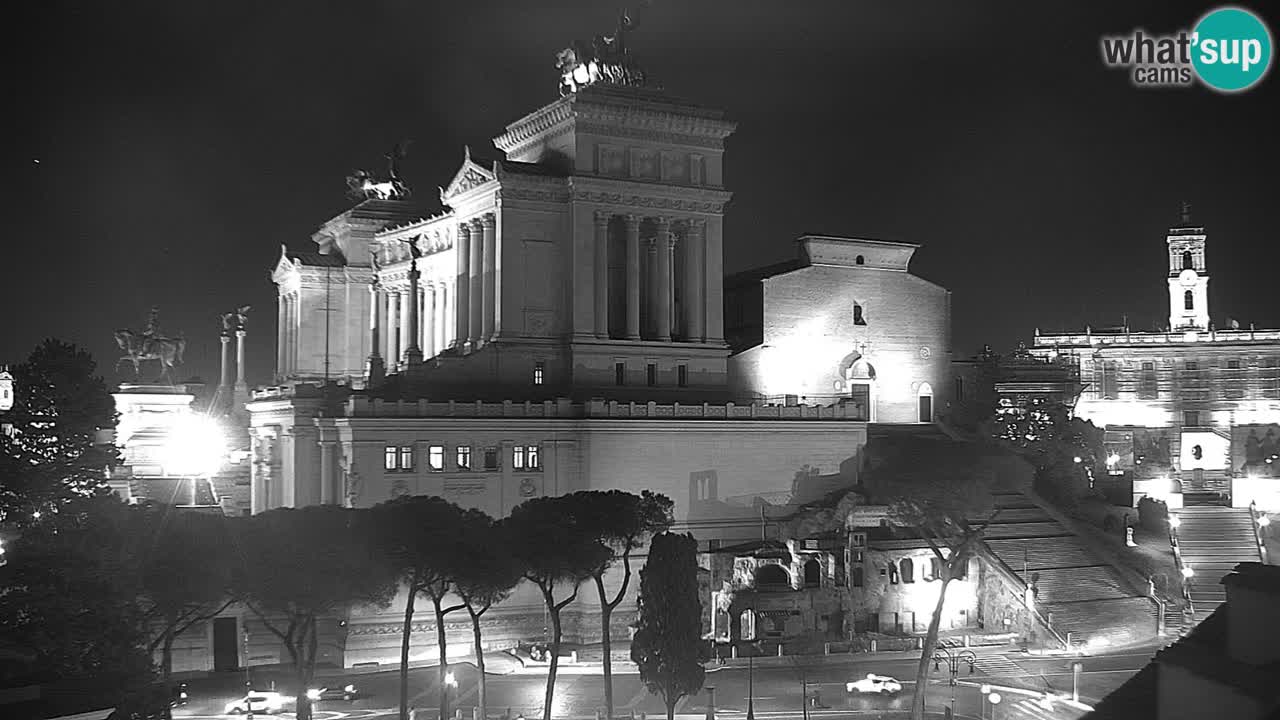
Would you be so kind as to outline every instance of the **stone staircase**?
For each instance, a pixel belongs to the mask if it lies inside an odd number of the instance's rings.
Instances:
[[[1174,533],[1182,566],[1191,568],[1194,574],[1185,582],[1194,611],[1195,621],[1200,622],[1226,600],[1225,590],[1220,581],[1240,562],[1262,562],[1261,552],[1257,542],[1250,510],[1246,508],[1234,508],[1212,505],[1186,507],[1176,511],[1179,523]]]
[[[1028,496],[1018,493],[999,493],[994,496],[1000,512],[985,534],[987,548],[1025,582],[1034,583],[1038,589],[1036,600],[1037,610],[1064,639],[1069,633],[1073,646],[1094,643],[1121,644],[1155,636],[1157,628],[1157,611],[1155,603],[1124,581],[1117,571],[1099,557],[1076,535]]]

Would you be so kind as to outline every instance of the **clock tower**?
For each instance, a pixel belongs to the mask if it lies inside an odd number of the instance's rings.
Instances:
[[[1168,283],[1169,287],[1169,327],[1171,331],[1188,330],[1209,330],[1209,321],[1207,287],[1209,279],[1206,269],[1205,254],[1206,235],[1203,227],[1192,224],[1189,204],[1184,202],[1179,225],[1170,228],[1167,238],[1169,265]]]

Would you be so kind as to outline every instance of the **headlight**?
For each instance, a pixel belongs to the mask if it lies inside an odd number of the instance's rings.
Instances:
[[[351,684],[345,685],[344,691],[348,693],[352,693],[356,692],[355,686]]]
[[[312,701],[319,700],[321,696],[321,690],[317,689],[310,689],[306,693],[307,697]]]

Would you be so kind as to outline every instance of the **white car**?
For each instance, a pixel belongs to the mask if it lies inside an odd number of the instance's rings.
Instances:
[[[284,697],[279,692],[253,691],[241,698],[227,704],[224,710],[224,714],[243,714],[249,712],[267,714],[275,714],[281,712],[285,703]]]
[[[895,694],[903,690],[900,682],[892,677],[873,674],[869,674],[864,678],[859,680],[846,683],[846,690],[850,693],[866,693]]]

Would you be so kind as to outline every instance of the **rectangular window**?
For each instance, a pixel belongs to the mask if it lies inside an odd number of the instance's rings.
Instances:
[[[648,386],[655,386],[657,383],[657,372],[656,365],[650,362],[646,367],[646,377]]]
[[[467,470],[471,469],[471,446],[458,446],[456,454],[456,464],[458,469],[463,470]]]
[[[1240,363],[1238,359],[1229,359],[1227,362],[1227,369],[1240,369]]]
[[[1188,360],[1190,361],[1185,361],[1184,369],[1188,371],[1197,371],[1199,368],[1198,361],[1192,361]]]
[[[541,361],[537,361],[534,366],[533,377],[533,383],[536,385],[542,385],[544,381],[545,363]]]
[[[1105,399],[1114,399],[1118,398],[1118,388],[1117,365],[1114,361],[1105,361],[1103,368],[1103,395]]]
[[[1141,376],[1139,388],[1139,399],[1155,399],[1158,395],[1158,391],[1157,376],[1154,362],[1143,362],[1141,366]]]
[[[445,450],[444,446],[438,445],[429,446],[428,453],[429,470],[438,472],[444,470],[445,458]]]
[[[513,469],[520,470],[524,469],[525,465],[525,446],[513,446],[513,460],[512,465]]]
[[[688,381],[688,366],[684,364],[680,364],[677,369],[678,375],[678,387],[687,387]]]
[[[407,445],[405,446],[386,446],[384,450],[384,469],[389,472],[411,472],[414,468],[414,453],[413,446]]]
[[[486,448],[484,451],[484,469],[489,470],[495,470],[499,468],[499,452],[497,448]]]
[[[624,362],[617,362],[615,365],[615,384],[618,386],[624,386],[626,378],[626,367]]]
[[[1187,427],[1197,427],[1200,425],[1199,420],[1199,411],[1184,411],[1184,420],[1183,425]]]
[[[526,447],[526,458],[528,470],[537,470],[541,469],[540,449],[539,445],[531,445]]]
[[[386,446],[384,452],[384,469],[387,471],[395,471],[398,467],[398,449],[394,446]]]
[[[399,449],[399,465],[398,469],[401,471],[412,471],[414,468],[414,454],[412,446],[401,446]]]

